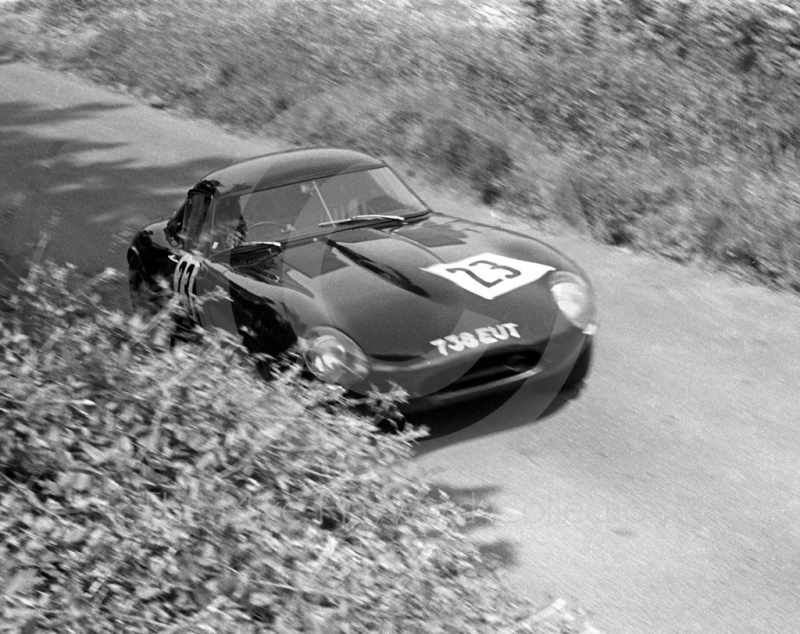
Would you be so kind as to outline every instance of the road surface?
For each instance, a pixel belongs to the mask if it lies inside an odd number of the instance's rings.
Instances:
[[[484,503],[499,514],[500,524],[474,527],[468,534],[505,562],[505,575],[518,592],[541,602],[560,596],[589,610],[596,625],[610,633],[762,633],[792,630],[800,620],[800,363],[800,300],[714,274],[564,236],[551,239],[590,272],[598,290],[602,314],[595,372],[582,392],[557,400],[538,421],[531,420],[536,407],[517,399],[474,425],[424,443],[415,462],[424,476],[460,499]],[[14,267],[56,211],[60,215],[49,250],[53,258],[68,258],[87,271],[124,266],[124,240],[114,236],[172,212],[187,188],[204,172],[224,162],[286,146],[269,139],[242,140],[209,124],[192,122],[74,78],[16,63],[0,66],[0,251]],[[537,233],[523,222],[492,215],[487,208],[425,188],[425,196],[441,210]]]

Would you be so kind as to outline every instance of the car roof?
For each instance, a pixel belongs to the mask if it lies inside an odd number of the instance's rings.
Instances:
[[[357,151],[347,149],[313,147],[315,148],[300,148],[272,153],[233,163],[206,175],[194,188],[209,191],[216,196],[222,196],[229,193],[256,191],[316,178],[321,178],[337,174],[385,166],[383,161]]]

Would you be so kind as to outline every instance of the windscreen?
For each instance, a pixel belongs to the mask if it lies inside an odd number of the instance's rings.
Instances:
[[[263,241],[279,241],[318,231],[320,225],[364,215],[378,215],[407,216],[426,211],[426,205],[387,167],[341,174],[238,195],[227,195],[215,203],[215,229],[226,236],[226,246]]]

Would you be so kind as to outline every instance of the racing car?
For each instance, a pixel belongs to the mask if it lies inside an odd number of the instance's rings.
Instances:
[[[301,355],[307,373],[323,382],[341,385],[350,393],[386,392],[398,385],[408,396],[401,410],[408,413],[517,389],[524,383],[554,378],[567,387],[581,383],[589,371],[597,322],[595,293],[586,275],[572,260],[537,239],[508,230],[452,217],[432,210],[385,161],[356,151],[336,148],[301,148],[255,157],[214,170],[194,185],[174,215],[150,224],[136,234],[127,253],[131,299],[136,307],[160,306],[166,295],[176,294],[193,324],[204,329],[219,328],[239,336],[248,350],[275,358],[293,351]]]

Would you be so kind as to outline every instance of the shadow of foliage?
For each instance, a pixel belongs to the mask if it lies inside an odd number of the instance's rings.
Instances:
[[[230,161],[231,156],[202,154],[202,146],[173,163],[162,160],[159,165],[149,165],[120,139],[131,138],[130,130],[116,134],[114,129],[99,136],[95,127],[108,126],[108,116],[129,108],[142,107],[135,104],[90,102],[62,108],[48,108],[34,102],[17,100],[0,103],[0,187],[4,193],[0,200],[0,276],[15,277],[25,270],[27,261],[34,253],[42,231],[53,224],[52,235],[42,256],[61,263],[72,262],[85,274],[93,274],[108,266],[123,270],[126,266],[125,252],[132,233],[148,223],[171,214],[176,209],[182,195],[203,173]],[[165,154],[174,150],[165,138]],[[142,134],[152,133],[143,122]],[[94,128],[93,134],[83,133]]]

